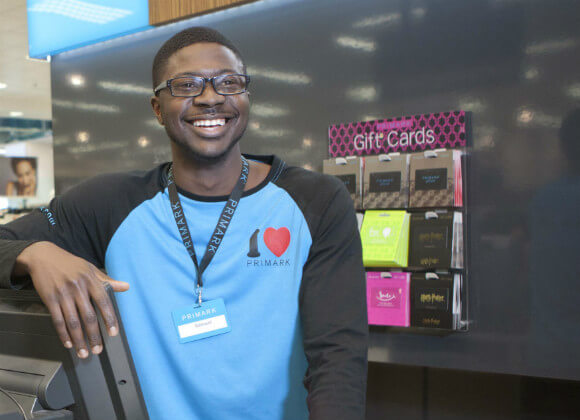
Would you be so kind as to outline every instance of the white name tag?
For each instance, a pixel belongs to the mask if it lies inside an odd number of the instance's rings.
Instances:
[[[221,329],[228,327],[227,322],[225,315],[220,315],[216,317],[210,318],[204,320],[181,325],[178,328],[180,338],[185,338]]]
[[[229,332],[231,328],[228,321],[224,302],[222,298],[204,302],[200,305],[190,305],[173,311],[172,314],[180,343],[185,343]]]

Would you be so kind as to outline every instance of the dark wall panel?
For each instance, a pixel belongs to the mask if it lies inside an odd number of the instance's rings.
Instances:
[[[580,418],[579,382],[496,374],[483,373],[371,363],[369,371],[366,420],[402,419],[411,420],[573,420]]]
[[[460,109],[472,112],[473,138],[468,186],[471,199],[469,306],[471,323],[469,333],[439,337],[374,331],[371,338],[370,360],[390,363],[573,379],[580,380],[580,316],[576,298],[580,293],[578,251],[580,240],[580,185],[578,116],[571,113],[580,106],[580,3],[572,0],[479,0],[467,2],[463,0],[284,0],[258,2],[52,57],[52,69],[56,183],[58,193],[88,177],[102,172],[146,168],[169,159],[168,139],[157,125],[149,106],[150,64],[159,45],[174,33],[190,25],[207,25],[222,31],[240,46],[252,75],[252,117],[242,144],[245,152],[278,154],[291,163],[318,170],[327,154],[327,126],[332,123]],[[559,134],[562,120],[569,115],[576,127]],[[69,78],[76,74],[85,78],[82,86],[72,86]]]
[[[427,368],[389,365],[377,363],[371,363],[369,367],[367,393],[367,407],[366,420],[393,419],[424,420],[424,405],[426,397],[424,372]]]

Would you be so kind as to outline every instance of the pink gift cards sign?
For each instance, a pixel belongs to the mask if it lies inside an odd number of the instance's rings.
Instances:
[[[446,112],[392,118],[362,122],[334,124],[329,127],[329,156],[334,157],[361,155],[375,155],[396,152],[409,152],[429,150],[443,148],[452,149],[466,146],[466,111],[450,111]]]
[[[409,326],[410,322],[410,297],[409,293],[410,277],[410,273],[394,272],[389,273],[375,272],[367,272],[367,298],[368,322],[372,325]]]

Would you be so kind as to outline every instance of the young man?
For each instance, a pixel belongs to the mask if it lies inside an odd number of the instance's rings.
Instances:
[[[241,156],[239,142],[247,125],[250,103],[245,65],[238,50],[220,34],[207,28],[192,28],[176,34],[158,50],[153,66],[153,110],[170,138],[173,162],[143,173],[103,175],[86,182],[50,202],[50,206],[0,229],[0,285],[19,288],[19,279],[26,274],[49,309],[63,344],[84,358],[103,350],[95,312],[100,311],[111,335],[117,334],[118,325],[101,283],[108,280],[118,292],[117,301],[151,419],[238,419],[243,420],[364,419],[367,337],[364,276],[360,242],[352,203],[344,186],[334,178],[288,166],[276,156]],[[104,267],[110,277],[103,274],[95,267]]]

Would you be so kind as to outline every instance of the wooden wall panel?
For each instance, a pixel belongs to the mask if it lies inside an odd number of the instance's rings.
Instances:
[[[162,25],[174,21],[226,8],[233,7],[243,4],[252,2],[257,0],[149,0],[149,23],[152,25]]]

